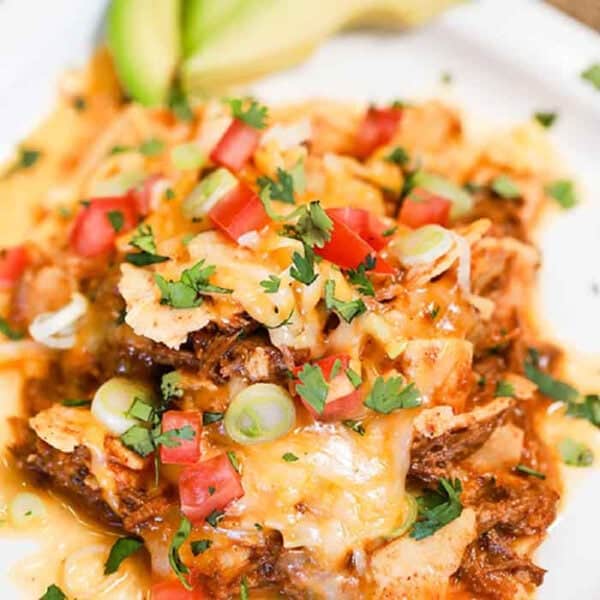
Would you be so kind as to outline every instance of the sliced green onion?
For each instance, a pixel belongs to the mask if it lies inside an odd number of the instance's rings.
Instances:
[[[418,171],[413,177],[414,187],[420,187],[425,189],[432,193],[446,198],[452,202],[452,206],[450,214],[451,219],[457,219],[467,214],[472,210],[474,201],[472,195],[463,188],[440,176],[422,171]]]
[[[16,495],[11,502],[9,506],[9,514],[12,524],[20,528],[24,528],[38,524],[46,518],[47,512],[45,504],[41,498],[36,494],[27,492],[23,492]]]
[[[131,171],[118,174],[108,179],[94,183],[90,197],[104,197],[119,196],[136,187],[143,182],[146,176],[143,172],[137,171]]]
[[[389,540],[395,539],[402,536],[407,533],[417,519],[418,513],[418,505],[414,496],[410,494],[405,494],[405,509],[402,516],[402,520],[397,527],[392,530],[385,538]]]
[[[95,418],[103,424],[113,434],[120,435],[139,422],[135,415],[129,412],[137,398],[138,403],[144,402],[151,405],[155,402],[151,389],[145,384],[120,377],[114,377],[107,381],[98,388],[92,402],[91,411]]]
[[[453,240],[452,233],[446,229],[438,225],[431,224],[419,228],[409,233],[398,240],[394,247],[398,249],[401,262],[406,265],[410,266],[421,264],[431,263],[448,252],[452,245]]]
[[[183,216],[191,220],[202,217],[224,196],[237,186],[238,182],[234,175],[224,168],[219,168],[203,179],[192,191],[183,202],[182,207]]]
[[[196,143],[186,143],[173,148],[171,152],[171,159],[175,167],[180,170],[190,170],[200,168],[204,163],[206,159]]]
[[[246,388],[233,399],[225,415],[224,422],[225,428],[230,437],[239,443],[247,445],[271,441],[285,435],[293,426],[295,422],[295,408],[293,400],[285,389],[275,384],[257,383]]]

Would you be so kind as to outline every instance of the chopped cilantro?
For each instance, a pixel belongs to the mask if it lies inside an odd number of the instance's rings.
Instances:
[[[224,413],[220,412],[213,412],[207,411],[203,413],[203,425],[207,425],[221,421],[224,417]]]
[[[167,402],[172,398],[181,398],[183,395],[183,390],[179,385],[181,377],[177,371],[171,371],[171,372],[164,374],[161,379],[161,384],[160,386],[163,399]]]
[[[124,216],[122,212],[117,210],[111,210],[106,213],[106,216],[112,227],[115,232],[118,233],[122,230],[124,223]]]
[[[312,247],[323,247],[331,238],[331,232],[333,228],[333,222],[323,209],[318,201],[313,201],[306,207],[306,211],[300,217],[296,226],[296,230],[299,237],[304,243]]]
[[[412,383],[402,388],[404,381],[401,376],[391,377],[385,381],[382,376],[378,376],[375,381],[364,403],[367,407],[377,412],[388,414],[395,410],[405,408],[414,408],[421,404],[419,392]]]
[[[192,121],[194,118],[194,114],[191,108],[187,97],[178,82],[176,82],[171,89],[168,102],[168,106],[178,119],[182,121]]]
[[[146,422],[151,422],[153,418],[154,414],[154,407],[144,400],[138,397],[135,397],[133,402],[129,408],[126,412],[126,416],[140,420]]]
[[[240,464],[238,459],[234,451],[230,450],[229,449],[226,453],[226,454],[231,464],[238,473],[240,472]]]
[[[506,381],[500,380],[496,384],[494,395],[496,397],[515,397],[515,391],[514,386],[510,383]]]
[[[233,117],[242,121],[256,129],[264,129],[266,126],[266,121],[268,110],[266,106],[263,106],[254,100],[250,100],[250,104],[244,111],[244,100],[237,98],[229,100],[229,102]]]
[[[546,480],[546,475],[540,472],[535,470],[532,468],[522,464],[518,464],[515,468],[515,471],[524,474],[528,476],[532,476],[542,480]]]
[[[117,539],[113,545],[104,566],[104,575],[109,575],[116,572],[119,568],[120,564],[127,558],[138,551],[144,545],[143,541],[133,537],[122,537]]]
[[[143,251],[136,253],[127,253],[124,258],[125,261],[136,266],[141,267],[164,262],[170,260],[169,258],[164,256],[153,254],[148,253]]]
[[[193,556],[197,556],[207,551],[212,545],[212,541],[208,539],[203,539],[199,540],[190,542],[190,545]]]
[[[119,154],[132,151],[134,149],[130,146],[128,146],[117,144],[110,149],[109,154],[112,155]]]
[[[57,585],[53,584],[47,588],[45,593],[41,596],[39,600],[67,600],[67,597],[61,589]]]
[[[304,255],[302,255],[295,250],[292,257],[293,266],[290,269],[290,276],[300,282],[309,285],[315,281],[317,277],[314,268],[314,252],[310,246],[304,244]]]
[[[195,430],[189,425],[185,425],[185,426],[164,431],[158,434],[153,433],[153,439],[155,446],[162,445],[168,448],[173,448],[181,446],[180,440],[193,440],[195,436]]]
[[[361,376],[352,369],[351,368],[347,368],[345,372],[349,380],[355,389],[359,387],[362,383],[362,379]]]
[[[179,554],[179,550],[184,543],[188,538],[191,532],[192,526],[190,521],[184,516],[182,516],[180,524],[171,542],[168,553],[168,558],[171,568],[183,586],[188,590],[193,590],[192,586],[189,582],[187,576],[190,572],[189,569],[182,560]]]
[[[574,183],[569,180],[557,180],[550,183],[545,187],[546,194],[552,198],[564,209],[569,209],[573,207],[577,204],[577,198]]]
[[[269,294],[275,293],[279,290],[281,282],[280,278],[274,275],[269,275],[269,279],[260,281],[260,285],[265,291],[265,293],[271,293]]]
[[[397,146],[385,157],[385,161],[393,163],[397,165],[402,166],[406,165],[410,161],[410,157],[406,150],[403,147]]]
[[[595,89],[600,91],[600,63],[594,63],[584,70],[581,74],[582,79],[589,82]]]
[[[24,337],[24,333],[16,330],[11,327],[8,322],[5,318],[0,317],[0,333],[1,333],[11,340],[19,340]]]
[[[154,138],[150,138],[142,143],[139,147],[140,153],[146,156],[150,157],[159,155],[163,151],[165,146],[164,142],[158,139]]]
[[[442,477],[438,482],[438,490],[427,490],[423,496],[417,497],[418,511],[418,520],[411,526],[410,537],[419,540],[428,537],[460,516],[463,508],[460,498],[462,490],[462,485],[459,479],[451,480]]]
[[[61,405],[68,407],[77,407],[88,406],[91,404],[91,400],[87,399],[75,398],[67,398],[62,400]]]
[[[220,522],[224,517],[224,512],[215,509],[205,518],[206,522],[210,524],[214,528],[216,528]]]
[[[366,431],[363,424],[358,421],[348,419],[341,421],[343,425],[355,432],[361,436],[365,435]]]
[[[73,108],[76,110],[80,112],[84,111],[87,107],[87,102],[84,96],[78,96],[73,99],[72,104]]]
[[[334,311],[345,321],[349,323],[357,316],[366,312],[367,308],[363,301],[360,299],[356,299],[349,301],[342,301],[336,298],[335,297],[335,281],[330,279],[325,284],[325,303],[327,310]]]
[[[524,364],[524,370],[526,377],[536,384],[540,392],[544,395],[555,400],[569,404],[578,400],[579,396],[579,392],[570,385],[555,379],[548,374],[540,370],[537,365],[537,352],[530,350],[529,355]]]
[[[42,155],[41,151],[31,148],[21,147],[19,150],[19,155],[17,159],[4,175],[7,177],[20,170],[28,169],[36,164]]]
[[[301,158],[289,171],[293,181],[294,192],[301,194],[305,191],[306,187],[306,178],[305,173],[304,164]]]
[[[249,600],[249,594],[248,585],[247,581],[246,576],[243,576],[241,580],[240,587],[240,600]]]
[[[128,448],[132,450],[141,456],[146,457],[153,453],[156,449],[151,430],[141,425],[135,424],[123,433],[120,437],[121,442]]]
[[[398,228],[397,226],[393,226],[387,229],[382,232],[382,236],[387,237],[394,235]]]
[[[330,372],[329,377],[329,381],[331,381],[340,373],[342,366],[342,361],[338,358],[336,358]]]
[[[325,401],[328,393],[329,387],[323,375],[321,368],[317,365],[313,365],[306,363],[297,378],[302,382],[296,386],[296,392],[321,415],[325,407]]]
[[[294,204],[294,180],[292,174],[278,167],[277,170],[277,182],[267,176],[262,176],[257,179],[257,183],[260,188],[261,194],[266,190],[268,190],[272,200],[276,200],[288,204]]]
[[[207,489],[210,496],[214,495],[214,494],[216,491],[216,487],[212,486],[208,486],[208,488]]]
[[[290,452],[287,452],[282,455],[282,459],[286,462],[295,462],[299,460],[299,458],[294,454]]]
[[[499,196],[505,199],[515,199],[521,197],[521,193],[515,182],[507,175],[500,175],[491,182],[491,190]]]
[[[173,189],[171,188],[167,188],[165,191],[164,195],[166,200],[169,201],[174,199],[175,197],[175,193]]]
[[[352,284],[356,287],[361,294],[369,296],[375,296],[375,292],[373,284],[365,272],[371,270],[375,267],[375,259],[373,255],[368,255],[362,263],[355,269],[351,269],[347,271],[348,278]]]
[[[564,438],[559,442],[558,447],[562,460],[566,465],[581,467],[588,466],[592,464],[594,457],[590,448],[586,445],[571,438]]]
[[[556,120],[558,116],[556,112],[546,112],[541,111],[533,114],[535,119],[541,126],[545,128],[549,128],[553,125]]]
[[[439,304],[438,304],[434,302],[428,306],[427,310],[427,314],[428,316],[432,321],[436,319],[439,313],[441,308]]]
[[[144,266],[164,262],[170,258],[156,254],[156,245],[153,232],[151,226],[147,225],[140,225],[136,231],[129,244],[139,249],[140,253],[128,253],[125,257],[126,261],[137,266]]]

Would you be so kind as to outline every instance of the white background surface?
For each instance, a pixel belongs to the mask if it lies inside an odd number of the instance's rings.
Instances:
[[[544,315],[560,339],[579,350],[600,355],[600,297],[592,295],[592,283],[600,283],[600,93],[581,80],[578,74],[592,62],[600,62],[600,36],[534,0],[486,0],[456,8],[425,28],[400,34],[352,33],[333,39],[304,65],[255,84],[256,93],[274,101],[316,96],[365,99],[418,98],[441,94],[440,75],[444,70],[454,75],[450,96],[468,111],[501,126],[528,119],[535,110],[557,110],[560,117],[551,134],[580,184],[584,201],[579,208],[550,223],[543,236],[544,264],[541,276]],[[61,69],[81,63],[98,37],[105,0],[0,0],[0,156],[5,155],[52,105],[53,90]],[[539,555],[538,562],[550,570],[539,596],[541,600],[600,600],[600,561],[597,542],[600,537],[600,471],[594,470],[576,490]],[[0,572],[14,559],[16,547],[0,539]],[[14,597],[0,573],[0,598]]]

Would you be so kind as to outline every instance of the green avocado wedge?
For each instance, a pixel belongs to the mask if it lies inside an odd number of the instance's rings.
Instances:
[[[108,11],[107,28],[108,45],[112,53],[119,78],[127,93],[135,100],[147,106],[154,106],[166,103],[172,81],[175,75],[181,53],[180,23],[182,6],[180,0],[112,0]]]
[[[211,38],[218,34],[229,21],[234,18],[245,0],[183,0],[182,36],[183,52],[187,56],[197,51]]]

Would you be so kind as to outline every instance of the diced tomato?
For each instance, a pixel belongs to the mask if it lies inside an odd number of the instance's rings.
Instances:
[[[161,175],[155,173],[146,179],[139,189],[134,189],[129,192],[134,198],[136,209],[140,215],[145,216],[149,214],[151,207],[153,192],[156,183],[162,179]]]
[[[365,261],[368,256],[376,254],[374,248],[371,246],[349,227],[330,209],[326,211],[328,215],[333,221],[333,228],[331,232],[331,239],[321,248],[315,247],[314,250],[316,254],[345,269],[352,269],[356,268]],[[374,270],[376,273],[391,274],[395,272],[393,268],[381,258],[377,256]]]
[[[162,462],[166,464],[185,464],[196,463],[200,457],[200,443],[201,421],[200,413],[196,411],[182,411],[172,410],[164,413],[162,417],[162,432],[178,429],[188,426],[193,429],[194,435],[192,439],[176,439],[179,445],[175,447],[170,447],[163,445],[160,446],[160,457]]]
[[[227,455],[222,454],[213,458],[185,468],[180,475],[179,484],[179,492],[182,512],[195,524],[201,524],[213,511],[224,509],[230,502],[243,496],[244,492],[239,474],[231,463]]]
[[[357,133],[355,151],[356,156],[363,159],[369,156],[375,149],[388,143],[393,137],[395,133],[402,116],[402,109],[393,107],[383,108],[370,107],[365,115]]]
[[[399,215],[399,220],[410,227],[415,228],[428,224],[438,224],[444,226],[448,226],[450,212],[452,204],[450,200],[434,194],[422,188],[416,188],[411,193],[403,202]]]
[[[97,198],[90,201],[88,205],[82,208],[78,214],[71,232],[70,241],[73,250],[81,256],[92,257],[101,255],[108,251],[114,246],[117,236],[134,228],[137,223],[137,213],[135,199],[131,193],[126,195],[118,197]],[[123,220],[122,228],[117,232],[109,218],[110,213],[120,213]]]
[[[324,378],[330,384],[330,389],[323,412],[319,413],[303,398],[299,396],[303,404],[315,419],[326,421],[337,421],[353,417],[362,409],[362,391],[359,389],[354,390],[347,394],[338,395],[340,389],[353,388],[346,374],[350,360],[349,355],[334,354],[313,363],[320,367]],[[339,359],[341,365],[339,372],[332,380],[330,375],[335,364]],[[302,367],[298,367],[294,370],[297,375],[302,369]]]
[[[238,119],[234,119],[210,154],[210,161],[234,171],[239,171],[251,157],[258,146],[260,139],[260,132],[246,123]]]
[[[16,247],[5,249],[0,252],[0,290],[9,290],[20,279],[27,265],[28,261],[27,251],[24,246],[16,246]]]
[[[359,209],[348,207],[342,208],[334,208],[327,211],[330,216],[333,215],[357,234],[377,252],[387,245],[389,238],[383,235],[387,228],[385,224],[369,211],[363,209]]]
[[[270,221],[257,194],[243,183],[239,183],[233,190],[228,193],[211,208],[208,214],[211,219],[223,232],[236,241],[244,234],[250,231],[259,230]]]
[[[188,590],[177,580],[168,580],[162,582],[153,584],[151,590],[151,600],[207,600],[208,596],[200,589]]]

